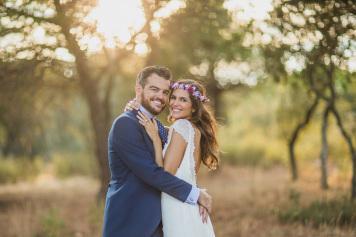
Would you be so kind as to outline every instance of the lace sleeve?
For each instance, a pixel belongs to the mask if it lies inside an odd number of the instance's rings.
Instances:
[[[187,143],[189,142],[189,122],[187,120],[183,119],[178,119],[180,120],[175,121],[171,127],[171,128],[182,136]]]

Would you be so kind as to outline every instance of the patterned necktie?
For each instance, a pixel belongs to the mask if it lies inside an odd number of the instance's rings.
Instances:
[[[163,147],[166,142],[167,142],[168,138],[168,133],[164,126],[163,125],[159,120],[155,119],[156,120],[159,133],[160,137],[162,141],[162,145]]]

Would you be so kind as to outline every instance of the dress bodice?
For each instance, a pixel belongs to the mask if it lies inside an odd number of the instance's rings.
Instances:
[[[169,130],[168,140],[164,147],[163,151],[163,155],[164,155],[171,141],[172,135],[174,131],[181,135],[187,144],[183,159],[182,159],[181,163],[176,172],[175,176],[193,185],[196,185],[196,181],[195,162],[194,155],[195,145],[194,143],[195,131],[190,121],[186,119],[177,119],[172,125]]]
[[[207,223],[202,223],[198,205],[192,205],[188,203],[180,201],[165,193],[162,193],[162,213],[163,235],[165,237],[215,237],[214,230],[209,217]],[[195,131],[191,122],[185,119],[179,119],[173,123],[169,131],[168,140],[164,148],[163,153],[165,155],[167,148],[170,144],[173,132],[180,134],[186,142],[187,144],[182,161],[176,172],[175,176],[197,187],[196,181],[195,164],[194,154],[195,146]]]

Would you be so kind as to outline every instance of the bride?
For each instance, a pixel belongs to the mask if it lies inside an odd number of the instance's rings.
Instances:
[[[197,179],[196,175],[202,162],[210,169],[215,169],[218,164],[218,146],[216,136],[216,123],[215,119],[209,111],[206,104],[208,101],[205,88],[198,81],[183,79],[171,85],[172,90],[169,103],[170,114],[169,115],[169,120],[172,124],[169,129],[168,141],[163,148],[159,134],[156,119],[151,120],[140,111],[137,116],[140,123],[144,126],[154,145],[155,153],[155,160],[158,166],[162,167],[168,172],[193,185],[197,185]],[[199,207],[184,203],[162,192],[161,206],[162,204],[162,220],[164,237],[210,237],[215,236],[212,224],[209,217],[202,221],[199,211]]]

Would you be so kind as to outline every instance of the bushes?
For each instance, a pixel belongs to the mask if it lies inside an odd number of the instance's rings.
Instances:
[[[239,165],[255,167],[259,166],[267,168],[277,165],[284,165],[286,160],[286,150],[284,145],[277,141],[269,139],[257,132],[252,135],[247,135],[242,139],[238,141],[235,139],[229,139],[230,136],[228,135],[224,137],[220,135],[222,155],[222,160],[234,165]]]
[[[329,225],[333,226],[340,225],[338,226],[350,225],[356,227],[356,201],[352,201],[344,197],[342,198],[325,201],[316,200],[306,207],[299,206],[299,202],[294,200],[293,205],[285,210],[279,212],[279,217],[281,221],[286,222],[301,222],[304,224],[310,224],[314,226]]]
[[[70,154],[59,154],[54,156],[53,159],[54,170],[56,175],[61,178],[65,178],[74,175],[81,175],[93,177],[97,177],[98,172],[97,171],[96,160],[92,156],[85,154],[77,153],[74,153]]]
[[[43,161],[38,158],[36,158],[32,160],[28,158],[1,158],[0,165],[0,184],[8,183],[12,183],[16,182],[20,180],[27,180],[33,178],[40,173],[40,172],[43,167]]]
[[[0,184],[13,183],[23,180],[30,180],[34,178],[42,172],[49,167],[53,167],[55,175],[61,178],[65,178],[74,175],[80,175],[94,177],[96,178],[98,173],[97,170],[96,160],[91,156],[85,154],[79,153],[66,153],[64,154],[58,154],[54,155],[50,161],[45,166],[45,162],[44,158],[38,157],[34,159],[26,158],[16,158],[12,157],[4,158],[0,157]]]

